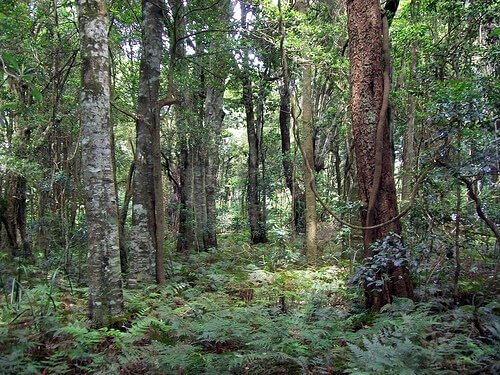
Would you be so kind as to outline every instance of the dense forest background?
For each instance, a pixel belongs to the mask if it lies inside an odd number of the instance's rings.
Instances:
[[[494,374],[500,371],[498,276],[500,252],[499,141],[500,132],[499,39],[500,4],[489,0],[276,0],[1,0],[0,15],[0,374]]]

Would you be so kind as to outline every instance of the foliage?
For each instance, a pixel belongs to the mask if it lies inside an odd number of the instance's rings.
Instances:
[[[52,273],[45,288],[38,285],[29,286],[19,305],[5,304],[0,327],[1,365],[5,374],[54,373],[175,373],[198,374],[202,373],[293,374],[313,373],[324,374],[343,372],[357,374],[381,373],[434,374],[457,372],[493,371],[498,357],[499,329],[498,304],[494,302],[480,306],[465,306],[449,309],[436,309],[434,302],[416,304],[407,299],[396,299],[379,314],[367,313],[360,307],[360,296],[346,286],[347,270],[326,264],[315,268],[304,267],[301,254],[295,262],[270,267],[267,259],[260,256],[278,244],[242,248],[237,239],[227,238],[218,251],[191,255],[189,259],[173,257],[176,273],[164,287],[149,287],[145,291],[127,290],[125,319],[115,328],[93,329],[85,317],[85,296],[76,285],[72,291],[60,272]],[[18,316],[25,308],[30,311]]]

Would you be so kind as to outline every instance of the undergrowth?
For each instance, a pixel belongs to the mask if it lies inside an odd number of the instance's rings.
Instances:
[[[194,254],[187,259],[171,259],[169,266],[169,282],[161,288],[152,286],[125,291],[126,311],[120,325],[113,328],[94,330],[86,318],[86,290],[71,283],[71,277],[60,270],[48,272],[39,269],[21,270],[25,276],[3,281],[5,286],[0,314],[0,372],[6,374],[340,374],[467,374],[496,373],[500,370],[500,336],[499,303],[486,298],[481,305],[453,306],[437,299],[417,303],[404,299],[397,299],[377,314],[364,310],[359,290],[346,285],[349,274],[348,264],[326,264],[307,268],[298,247],[281,242],[251,248],[237,238],[226,241],[218,251]],[[32,282],[34,274],[38,276],[38,282]]]

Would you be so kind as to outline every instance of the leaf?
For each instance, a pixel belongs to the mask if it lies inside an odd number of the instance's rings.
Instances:
[[[2,55],[2,59],[6,66],[15,71],[19,74],[21,70],[19,65],[17,61],[13,55],[7,52],[4,52]]]
[[[33,99],[36,101],[34,102],[41,102],[43,100],[43,96],[39,89],[34,86],[31,86]]]

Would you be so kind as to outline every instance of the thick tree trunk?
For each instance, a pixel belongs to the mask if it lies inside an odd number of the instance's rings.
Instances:
[[[109,325],[123,313],[123,301],[119,246],[118,210],[114,179],[113,161],[111,143],[109,58],[108,43],[108,22],[105,2],[101,0],[78,0],[82,64],[82,95],[81,99],[82,157],[83,180],[85,181],[85,189],[89,255],[88,259],[89,299],[90,317],[97,326]]]
[[[160,162],[160,124],[158,103],[159,99],[159,89],[160,67],[162,55],[163,14],[160,1],[144,0],[142,12],[143,16],[142,29],[142,52],[139,83],[139,91],[136,127],[136,146],[135,171],[132,190],[133,194],[132,223],[130,242],[130,270],[129,277],[138,281],[151,281],[156,279],[159,284],[164,283],[163,262],[164,216],[163,201],[163,192]]]
[[[392,155],[391,142],[387,116],[389,86],[388,31],[387,20],[382,19],[379,0],[347,0],[349,44],[352,124],[357,170],[358,187],[360,198],[368,209],[362,213],[362,222],[368,225],[383,223],[395,217],[398,213],[396,194],[393,172],[394,163]],[[366,285],[367,305],[376,311],[383,305],[390,302],[393,294],[400,297],[412,297],[412,291],[408,271],[403,265],[399,267],[388,265],[387,269],[378,271],[377,276],[382,279],[385,272],[389,273],[389,279],[384,282],[384,286],[380,292],[371,286]],[[365,255],[372,256],[371,244],[374,240],[382,238],[391,232],[400,233],[402,228],[398,219],[378,229],[364,231]]]

